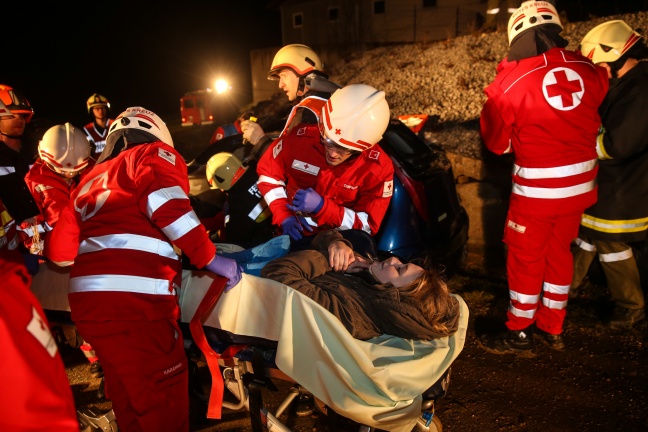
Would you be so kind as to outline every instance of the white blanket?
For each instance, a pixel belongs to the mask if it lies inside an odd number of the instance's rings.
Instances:
[[[463,349],[468,323],[468,309],[463,299],[457,296],[461,309],[460,329],[451,337],[426,342],[403,339],[386,335],[367,341],[354,340],[336,317],[307,297],[285,285],[266,279],[244,274],[241,283],[223,295],[205,321],[205,325],[224,329],[238,335],[254,336],[278,341],[276,363],[278,368],[340,414],[359,423],[377,428],[398,432],[410,432],[420,414],[422,393],[435,383]],[[212,281],[211,273],[184,271],[180,300],[183,322],[189,322]]]

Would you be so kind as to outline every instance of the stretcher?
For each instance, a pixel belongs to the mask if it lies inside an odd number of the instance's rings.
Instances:
[[[195,354],[199,346],[201,359],[209,364],[212,378],[207,416],[211,418],[221,418],[221,409],[249,411],[253,431],[290,431],[278,418],[302,392],[312,394],[321,411],[341,416],[358,424],[359,430],[370,431],[378,429],[399,432],[440,430],[441,424],[434,412],[434,401],[445,394],[449,381],[451,365],[464,347],[468,321],[468,307],[458,295],[461,314],[459,329],[453,336],[431,341],[416,341],[385,335],[366,341],[354,339],[336,317],[310,299],[289,287],[268,279],[246,274],[238,285],[226,293],[221,293],[225,280],[208,272],[184,269],[179,297],[186,348]],[[68,311],[66,273],[44,267],[34,278],[32,288],[46,311]],[[280,379],[291,383],[290,391],[275,412],[269,412],[260,398],[260,388],[272,385],[272,379]],[[234,402],[225,397],[226,392],[233,397]]]

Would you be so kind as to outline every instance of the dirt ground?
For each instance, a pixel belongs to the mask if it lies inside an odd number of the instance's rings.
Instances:
[[[484,255],[470,253],[464,270],[450,279],[452,290],[463,297],[470,309],[469,330],[465,348],[453,364],[449,393],[437,402],[437,414],[446,432],[483,431],[530,432],[563,431],[648,431],[648,399],[645,392],[648,387],[648,323],[642,322],[631,331],[613,331],[603,326],[602,321],[609,309],[607,288],[594,275],[586,288],[580,291],[578,297],[569,301],[564,338],[567,346],[564,352],[554,352],[542,345],[535,347],[535,358],[519,358],[514,355],[495,355],[484,352],[476,343],[475,336],[498,326],[504,316],[508,303],[508,293],[504,268],[490,263],[488,272],[484,270]],[[110,409],[110,402],[99,402],[96,397],[99,380],[89,376],[88,365],[79,351],[63,346],[61,350],[79,409],[90,408],[104,412]],[[247,411],[224,411],[223,420],[209,420],[204,417],[204,404],[192,397],[191,430],[204,432],[252,431]],[[356,431],[351,425],[330,427],[326,417],[317,412],[308,417],[297,417],[289,408],[280,419],[294,431]],[[264,401],[272,412],[289,389],[289,383],[275,380],[279,393],[264,391]]]

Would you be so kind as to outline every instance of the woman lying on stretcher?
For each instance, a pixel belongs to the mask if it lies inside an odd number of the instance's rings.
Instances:
[[[457,331],[459,316],[458,302],[450,293],[447,286],[438,273],[411,263],[403,263],[393,257],[380,262],[376,261],[370,262],[363,257],[354,254],[349,242],[335,229],[318,234],[312,242],[312,249],[293,252],[269,262],[261,271],[261,276],[272,279],[289,286],[312,299],[337,316],[354,338],[364,340],[384,334],[388,334],[408,339],[429,340],[448,336]]]

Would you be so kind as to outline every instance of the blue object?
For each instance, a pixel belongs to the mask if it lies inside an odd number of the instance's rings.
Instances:
[[[261,269],[270,261],[276,258],[282,257],[288,253],[290,248],[290,237],[287,235],[281,235],[270,240],[258,246],[238,252],[223,252],[218,255],[233,259],[240,265],[245,273],[260,276]]]

